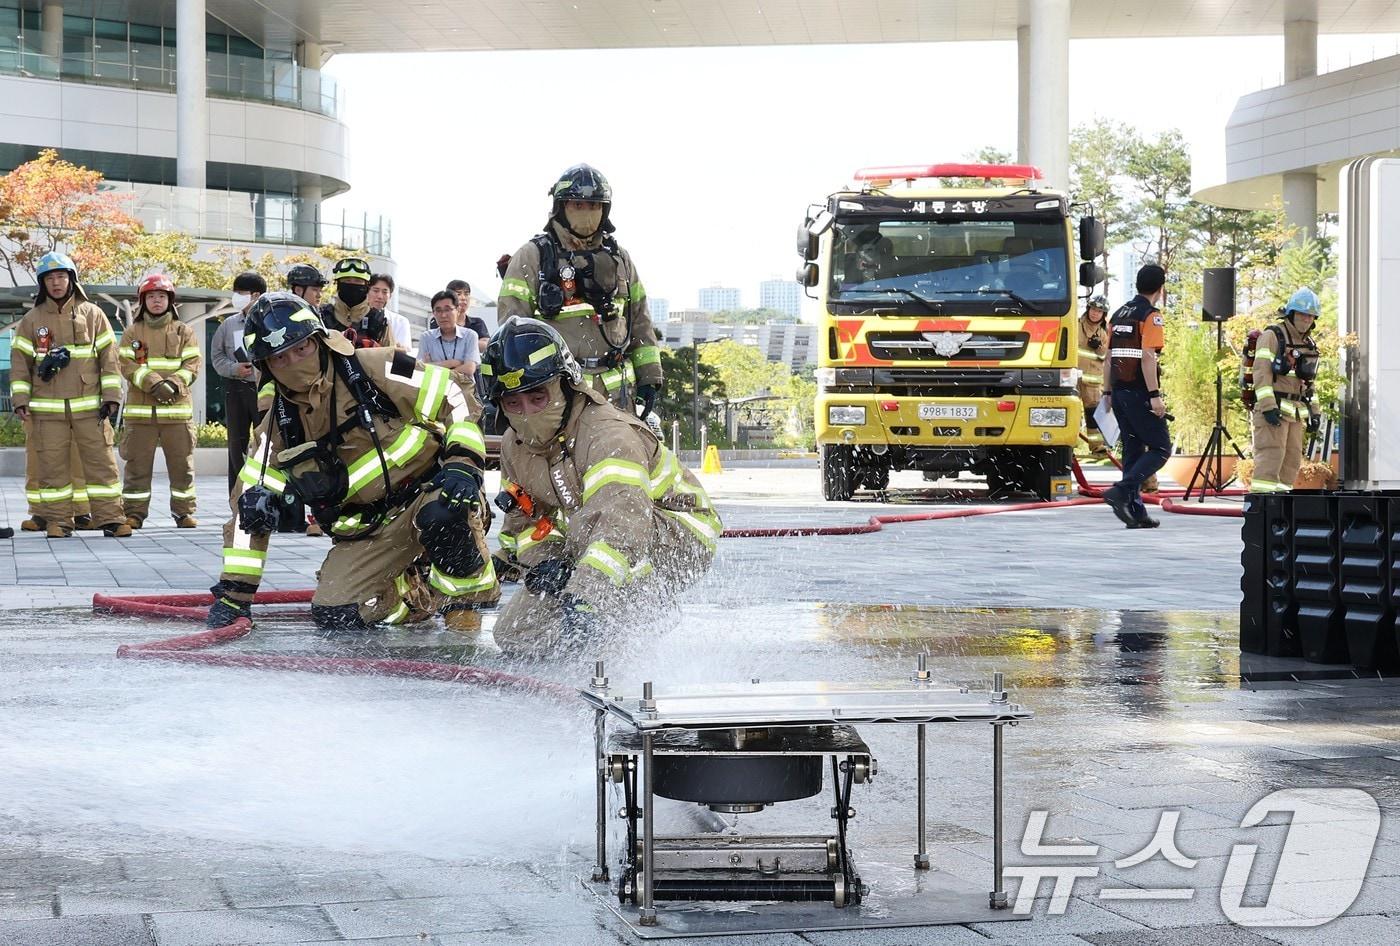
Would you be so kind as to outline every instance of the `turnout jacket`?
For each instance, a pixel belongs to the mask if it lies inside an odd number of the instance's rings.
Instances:
[[[654,516],[670,517],[685,528],[678,530],[713,553],[723,526],[701,484],[638,418],[615,407],[594,389],[575,393],[571,414],[562,434],[543,451],[528,448],[508,429],[502,437],[502,487],[519,486],[534,503],[534,516],[527,516],[520,506],[508,514],[501,530],[500,547],[527,567],[552,558],[566,558],[576,566],[564,591],[595,605],[612,592],[658,570],[665,572],[664,549],[653,549]]]
[[[107,317],[96,305],[88,301],[81,288],[76,287],[62,305],[48,297],[29,311],[15,327],[11,345],[11,398],[14,407],[28,407],[36,419],[67,414],[77,417],[95,416],[103,402],[121,402],[121,378],[118,371],[115,336]],[[67,347],[71,361],[47,382],[39,377],[38,368],[46,353],[59,347]]]
[[[190,390],[201,366],[201,353],[192,328],[179,320],[174,312],[161,327],[153,326],[146,317],[134,321],[124,334],[118,350],[120,370],[128,383],[127,396],[122,416],[124,423],[189,423],[193,418],[193,402]],[[170,380],[178,390],[178,397],[170,403],[161,403],[149,392],[162,380]]]
[[[1284,375],[1276,376],[1274,372],[1274,361],[1279,353],[1279,333],[1282,332],[1288,349],[1295,349],[1315,362],[1319,354],[1311,335],[1299,332],[1290,319],[1283,319],[1272,324],[1260,332],[1257,340],[1252,375],[1257,411],[1262,412],[1277,408],[1284,421],[1296,421],[1322,413],[1313,384],[1298,377],[1296,369]]]
[[[354,307],[348,307],[339,297],[333,297],[332,301],[322,304],[320,311],[323,323],[333,331],[342,332],[349,328],[373,340],[377,346],[393,349],[395,345],[387,314],[382,310],[371,307],[368,302],[362,302]],[[379,323],[379,330],[374,333],[360,333],[361,322],[374,313],[378,314],[372,320]]]
[[[415,485],[424,488],[442,460],[452,459],[482,469],[485,453],[484,439],[476,423],[471,419],[461,391],[444,368],[423,365],[391,348],[357,349],[353,356],[375,386],[391,402],[399,417],[372,417],[387,468],[367,430],[353,422],[361,406],[345,382],[332,366],[330,384],[321,392],[281,394],[300,417],[305,442],[327,438],[332,430],[330,385],[334,385],[335,426],[347,424],[335,452],[346,468],[348,481],[341,512],[329,531],[337,540],[370,536],[384,522],[402,512]],[[286,447],[273,410],[265,416],[254,434],[255,445],[248,455],[231,496],[234,519],[226,533],[223,577],[256,584],[262,575],[269,535],[242,532],[237,519],[237,498],[248,488],[260,485],[279,495],[289,488],[289,473],[279,465],[278,455]],[[389,490],[384,486],[387,469]]]
[[[1084,315],[1078,319],[1078,366],[1082,374],[1081,383],[1089,387],[1101,387],[1103,382],[1104,362],[1108,350],[1109,324],[1107,313],[1098,324],[1091,323]],[[1091,339],[1097,339],[1099,344],[1097,349],[1090,346]]]
[[[538,302],[541,280],[558,281],[558,273],[541,273],[540,249],[533,240],[524,244],[513,256],[504,277],[498,299],[498,325],[513,315],[547,320],[562,335],[572,354],[597,388],[614,397],[625,382],[632,391],[639,385],[662,386],[662,372],[654,328],[650,316],[646,292],[628,251],[617,246],[613,303],[616,317],[605,321],[581,296],[566,299],[561,312],[552,316],[540,312]],[[593,254],[594,268],[604,285],[614,266],[613,259],[603,247],[605,234],[601,229],[586,241],[579,240],[551,219],[546,228],[559,244],[558,264],[567,264],[574,255]],[[603,359],[616,360],[615,364],[600,364]]]

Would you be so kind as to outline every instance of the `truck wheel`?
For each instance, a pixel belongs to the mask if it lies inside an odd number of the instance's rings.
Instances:
[[[866,459],[869,464],[861,469],[860,483],[864,488],[876,491],[882,491],[888,488],[891,472],[891,465],[888,459],[868,455]]]
[[[855,488],[854,448],[849,446],[824,444],[820,446],[819,458],[824,499],[828,501],[847,501],[852,498]]]
[[[1055,498],[1053,481],[1070,475],[1073,456],[1073,447],[1058,447],[1040,451],[1041,457],[1030,460],[1031,469],[1027,484],[1029,491],[1034,493],[1041,501],[1049,501]]]

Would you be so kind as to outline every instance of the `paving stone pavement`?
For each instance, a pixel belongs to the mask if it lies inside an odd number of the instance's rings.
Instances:
[[[862,537],[725,541],[712,574],[686,596],[679,611],[608,657],[618,681],[898,677],[926,650],[941,681],[981,687],[997,669],[1038,718],[1009,735],[1007,865],[1058,863],[1093,869],[1057,912],[1048,879],[1039,885],[1028,922],[725,937],[723,946],[1082,946],[1400,942],[1400,689],[1387,679],[1247,685],[1240,681],[1235,619],[1239,576],[1237,523],[1169,515],[1155,532],[1122,533],[1102,506],[903,525]],[[588,721],[570,708],[419,681],[309,678],[112,661],[115,644],[166,632],[83,612],[94,591],[202,590],[218,577],[221,536],[206,503],[198,531],[180,531],[158,519],[130,541],[88,533],[59,543],[25,534],[0,550],[0,852],[0,946],[245,946],[346,943],[381,946],[635,943],[578,878],[592,866]],[[1224,887],[1236,843],[1256,844],[1267,878],[1289,838],[1291,815],[1274,813],[1249,830],[1239,826],[1254,802],[1283,788],[1360,788],[1378,803],[1381,820],[1364,888],[1342,917],[1319,927],[1237,927],[1224,917],[1221,896],[1258,900],[1268,886]],[[939,872],[974,882],[991,879],[985,742],[941,734],[936,742],[929,848]],[[734,470],[706,478],[730,526],[855,524],[877,513],[932,509],[918,481],[897,479],[896,503],[820,503],[811,470]],[[858,805],[856,858],[886,884],[907,876],[912,780],[904,734],[877,727],[863,733],[885,765]],[[1335,811],[1311,872],[1274,885],[1273,896],[1296,922],[1336,891],[1342,858],[1371,839],[1364,811]],[[297,536],[274,541],[266,588],[308,587],[327,543]],[[1164,807],[1181,813],[1176,840],[1195,866],[1124,862],[1153,838]],[[1044,844],[1090,846],[1093,853],[1045,860],[1023,856],[1018,843],[1034,809],[1048,811]],[[1190,903],[1104,899],[1104,890],[1192,886]],[[780,807],[753,819],[754,830],[792,830],[804,816]],[[0,512],[22,518],[22,483],[0,479]],[[269,622],[263,646],[294,647],[301,630]],[[663,830],[687,823],[683,805],[662,810]],[[223,479],[200,480],[201,496],[218,495]],[[531,668],[573,683],[573,668]],[[1127,562],[1130,580],[1109,580],[1115,563]]]

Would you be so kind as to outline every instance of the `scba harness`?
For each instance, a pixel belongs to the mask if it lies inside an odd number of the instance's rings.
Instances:
[[[351,417],[333,426],[326,436],[308,441],[297,408],[278,390],[271,409],[283,443],[275,463],[289,480],[280,501],[282,510],[262,483],[239,496],[240,526],[246,532],[298,531],[300,513],[293,510],[302,503],[328,533],[342,516],[356,517],[371,528],[353,536],[340,536],[342,540],[362,539],[372,534],[388,512],[407,505],[421,493],[424,476],[394,491],[389,472],[390,468],[373,418],[393,419],[402,416],[389,397],[374,384],[357,359],[327,351],[336,373],[353,395],[357,407]],[[349,487],[349,469],[338,453],[347,432],[358,427],[366,431],[373,443],[384,482],[385,496],[370,503],[344,504]],[[404,378],[411,378],[417,365],[412,357],[400,352],[394,354],[389,372]],[[336,386],[332,385],[328,415],[333,419],[339,416],[336,403]]]
[[[1240,385],[1241,401],[1247,410],[1254,410],[1258,400],[1253,381],[1253,372],[1259,341],[1264,331],[1270,332],[1277,340],[1277,350],[1271,365],[1274,378],[1285,378],[1291,375],[1303,383],[1303,390],[1297,394],[1279,392],[1274,396],[1304,403],[1310,402],[1317,373],[1320,354],[1311,333],[1304,335],[1305,344],[1289,344],[1286,328],[1281,323],[1275,322],[1261,329],[1251,331],[1241,352],[1240,373]]]

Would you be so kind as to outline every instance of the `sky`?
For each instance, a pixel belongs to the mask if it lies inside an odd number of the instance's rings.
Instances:
[[[430,294],[452,277],[468,279],[479,297],[494,298],[499,285],[493,263],[541,230],[551,209],[547,191],[564,168],[583,161],[598,167],[611,181],[617,240],[632,254],[649,295],[668,299],[671,310],[696,307],[698,288],[715,284],[740,287],[744,306],[757,307],[760,280],[793,277],[798,264],[794,238],[808,206],[846,183],[859,166],[956,161],[985,146],[1016,152],[1016,47],[1014,42],[360,55],[337,55],[325,67],[345,88],[352,191],[327,205],[386,213],[391,219],[399,283]],[[1238,96],[1281,83],[1282,37],[1180,40],[1079,40],[1071,43],[1070,127],[1101,116],[1129,123],[1150,134],[1178,127],[1199,159],[1220,161],[1225,123]],[[1321,37],[1320,72],[1400,52],[1400,36]]]

